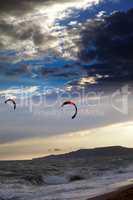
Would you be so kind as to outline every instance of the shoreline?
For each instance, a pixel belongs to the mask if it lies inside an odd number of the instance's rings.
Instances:
[[[133,184],[129,184],[131,185],[123,186],[111,192],[100,195],[92,198],[88,198],[87,200],[133,200]]]

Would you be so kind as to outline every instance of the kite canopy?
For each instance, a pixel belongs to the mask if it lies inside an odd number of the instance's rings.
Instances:
[[[66,105],[73,105],[75,108],[75,112],[73,116],[72,117],[73,120],[76,116],[77,114],[77,107],[75,103],[71,101],[66,101],[60,106],[62,107]]]
[[[14,106],[14,111],[16,108],[16,104],[15,100],[11,99],[7,99],[5,102],[5,104],[9,102],[12,102]]]

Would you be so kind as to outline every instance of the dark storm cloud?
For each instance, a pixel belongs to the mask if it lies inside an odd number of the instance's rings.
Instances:
[[[4,64],[0,63],[0,74],[3,75],[1,74],[8,76],[12,76],[16,75],[16,76],[24,74],[24,73],[28,73],[28,66],[26,65],[21,65],[18,67],[14,67],[14,69],[11,65],[3,63]]]
[[[5,0],[7,1],[0,0],[0,13],[2,14],[19,15],[23,15],[31,11],[33,11],[33,9],[37,6],[43,5],[47,5],[52,4],[58,2],[62,3],[67,2],[72,0]]]
[[[99,6],[98,4],[96,7],[98,10],[104,10],[108,13],[111,13],[113,11],[117,11],[115,10],[120,11],[126,11],[131,8],[133,7],[133,2],[130,0],[100,0]]]
[[[43,44],[45,41],[45,43],[54,39],[54,37],[53,37],[50,35],[49,35],[42,33],[41,27],[38,25],[33,23],[27,22],[23,22],[19,24],[16,28],[17,29],[15,33],[14,31],[14,36],[17,37],[18,40],[25,40],[32,39],[32,40],[36,46]]]
[[[43,5],[47,5],[56,3],[60,2],[61,3],[70,2],[73,0],[5,0],[7,1],[0,0],[0,13],[3,14],[20,15],[22,15],[29,12],[29,11],[33,11],[33,10],[36,6]],[[99,8],[101,10],[105,9],[109,12],[115,9],[120,10],[127,9],[131,7],[133,3],[132,2],[131,0],[101,0],[99,4],[93,8],[95,9],[95,10],[91,10],[92,13],[96,13],[95,12],[96,9],[98,12]],[[79,3],[78,0],[77,3]]]
[[[43,66],[42,65],[36,69],[35,73],[43,77],[48,76],[68,78],[76,77],[78,78],[86,72],[86,75],[91,76],[97,79],[97,75],[101,76],[97,81],[114,81],[131,80],[133,76],[132,64],[133,62],[132,58],[133,46],[133,11],[131,10],[125,13],[123,12],[119,12],[115,13],[108,17],[105,17],[103,22],[103,17],[93,19],[88,21],[86,20],[93,16],[101,10],[111,12],[116,4],[119,9],[121,2],[125,6],[125,0],[117,1],[107,1],[101,0],[99,4],[92,6],[90,10],[85,9],[80,12],[79,18],[72,18],[73,16],[66,16],[71,18],[68,21],[69,22],[76,19],[77,24],[82,20],[81,26],[75,25],[77,26],[73,28],[68,27],[67,33],[73,37],[72,42],[76,44],[75,46],[79,47],[80,51],[79,55],[79,62],[77,66],[73,63],[74,64],[62,64],[62,69],[56,66],[52,66],[51,68]],[[47,50],[50,49],[48,45],[52,40],[57,42],[59,36],[55,36],[56,38],[48,32],[45,32],[45,26],[43,31],[40,24],[30,18],[26,19],[26,21],[22,20],[16,22],[18,23],[14,23],[4,14],[11,15],[18,15],[18,19],[22,19],[21,15],[29,12],[33,12],[34,8],[41,5],[46,5],[58,2],[66,2],[59,0],[55,1],[47,0],[48,1],[41,0],[37,1],[33,0],[25,0],[21,1],[17,0],[9,0],[5,1],[0,1],[0,36],[6,37],[4,39],[2,38],[0,42],[0,47],[8,49],[13,44],[17,45],[15,47],[16,49],[19,45],[21,50],[24,47],[28,46],[28,42],[33,43],[33,48],[36,48],[43,52],[46,50],[40,48],[44,45]],[[26,74],[32,75],[33,70],[28,68],[29,64],[24,64],[27,67],[23,67],[23,64],[21,62],[13,65],[9,64],[11,60],[11,56],[7,56],[8,59],[0,54],[0,61],[8,61],[9,58],[9,63],[2,63],[0,71],[2,75],[3,74],[10,76],[17,76],[21,75]],[[80,33],[80,38],[75,40],[76,33]],[[68,46],[68,51],[71,51],[71,46]],[[131,5],[129,0],[127,2],[128,6]],[[24,46],[20,47],[23,42],[25,42]],[[9,40],[8,46],[5,44]],[[108,8],[112,8],[109,11]],[[73,15],[76,13],[73,11]],[[32,60],[31,62],[32,66],[33,64]],[[108,6],[111,5],[112,7]]]
[[[53,38],[53,37],[42,33],[41,29],[39,25],[32,24],[30,21],[26,23],[26,22],[19,23],[18,25],[14,24],[11,22],[9,22],[9,16],[16,16],[16,14],[18,18],[20,18],[27,13],[32,13],[34,12],[34,8],[36,8],[40,6],[54,4],[58,2],[62,3],[69,1],[64,0],[37,0],[39,1],[33,0],[22,0],[24,1],[16,0],[8,0],[4,1],[0,0],[0,14],[1,12],[0,19],[0,33],[4,35],[8,36],[12,43],[17,43],[17,41],[22,41],[30,39],[32,41],[33,41],[36,46],[43,44],[49,40],[50,41],[55,38]],[[109,1],[105,0],[101,0],[99,4],[91,6],[91,9],[85,9],[74,10],[72,13],[72,17],[68,16],[68,20],[66,16],[64,20],[66,20],[68,23],[75,19],[76,20],[79,22],[84,22],[87,18],[91,18],[95,16],[100,10],[113,11],[116,7],[116,9],[124,7],[126,3],[127,7],[131,6],[131,1],[124,0],[118,1],[113,0]],[[6,45],[5,41],[2,41],[0,45],[2,49]],[[94,52],[90,52],[90,53],[93,57]],[[66,23],[63,20],[62,24],[63,25]],[[77,17],[75,18],[75,16],[78,16],[78,19]],[[72,1],[70,0],[69,0],[70,3]],[[77,1],[77,3],[81,3],[79,2]],[[75,15],[75,11],[77,14]],[[60,24],[61,22],[62,20],[60,20]],[[110,8],[110,10],[107,9]]]
[[[99,20],[95,19],[85,25],[85,29],[81,33],[81,43],[79,57],[82,62],[87,64],[82,64],[83,68],[87,70],[88,76],[94,76],[99,75],[100,77],[99,81],[129,81],[133,79],[133,67],[132,69],[133,61],[133,53],[132,55],[133,49],[133,9],[131,9],[126,12],[117,12],[109,16],[104,18],[104,21],[99,19]]]
[[[87,19],[91,19],[95,17],[98,13],[102,11],[108,14],[108,15],[115,11],[126,11],[131,8],[133,7],[133,1],[129,0],[98,0],[100,1],[96,4],[92,4],[91,7],[83,9],[77,9],[73,8],[73,13],[72,11],[71,15],[64,19],[61,19],[59,23],[61,24],[59,25],[66,25],[70,28],[71,27],[70,22],[73,21],[81,22],[81,23],[86,21]],[[89,3],[89,0],[88,1]]]
[[[21,14],[27,11],[32,8],[30,4],[31,3],[29,3],[26,1],[12,0],[8,0],[4,1],[0,0],[0,13],[3,14],[8,14],[6,13],[11,14],[16,14],[14,13],[19,14]]]
[[[6,33],[4,34],[8,33],[9,34],[10,32],[10,35],[13,31],[14,33],[14,26],[12,24],[8,24],[5,20],[1,20],[0,23],[0,32],[2,33]]]
[[[41,67],[39,71],[40,75],[41,75],[45,78],[46,77],[52,77],[57,76],[65,71],[64,70],[63,68],[59,68],[53,67],[52,68],[46,67]]]
[[[51,77],[55,78],[53,77],[64,78],[72,78],[80,76],[80,72],[77,68],[74,70],[72,70],[72,67],[75,65],[71,64],[71,68],[70,69],[66,68],[66,65],[62,65],[62,66],[61,68],[53,67],[52,68],[46,67],[41,67],[38,71],[40,74],[41,75],[45,78],[46,77]]]
[[[0,40],[1,40],[0,44],[0,48],[3,49],[22,49],[22,48],[26,49],[29,44],[31,48],[39,48],[39,51],[42,47],[44,49],[43,50],[49,46],[55,38],[51,33],[50,35],[50,30],[48,31],[47,25],[44,23],[44,25],[38,23],[41,16],[37,10],[38,8],[42,8],[42,6],[46,6],[44,9],[44,13],[46,8],[47,11],[47,7],[48,9],[50,5],[57,3],[55,2],[61,2],[59,3],[63,2],[59,0],[55,1],[47,0],[22,0],[24,1],[16,0],[12,0],[2,1],[0,0]],[[44,22],[47,18],[47,16],[44,17]],[[46,31],[45,28],[45,24],[46,26]],[[25,43],[28,42],[27,44]]]
[[[80,76],[80,71],[76,67],[75,70],[72,70],[73,64],[71,64],[71,68],[66,68],[65,64],[64,66],[63,64],[62,67],[58,67],[58,68],[53,66],[50,68],[49,66],[45,66],[43,65],[37,66],[37,63],[34,63],[34,65],[29,64],[26,62],[22,62],[15,64],[11,64],[7,62],[1,62],[0,65],[0,74],[9,78],[12,79],[12,77],[17,78],[17,79],[24,75],[28,76],[30,79],[34,73],[35,76],[36,74],[38,79],[43,78],[41,79],[50,78],[75,78],[79,76]]]
[[[36,6],[41,4],[43,3],[47,4],[46,3],[50,2],[50,0],[37,0],[39,1],[33,0],[6,0],[7,1],[0,0],[0,13],[3,14],[18,15],[24,15],[25,13],[29,13],[28,12],[33,10]]]
[[[45,35],[41,32],[41,30],[40,26],[37,26],[37,25],[24,22],[23,22],[18,25],[9,24],[7,21],[3,20],[1,20],[0,23],[0,33],[8,36],[13,39],[15,43],[18,40],[22,41],[25,40],[32,39],[35,44],[36,45],[37,45],[41,44],[44,40],[44,38],[46,39],[45,40],[45,41],[49,39],[51,37],[46,35],[45,36],[45,37],[43,36]]]
[[[17,36],[16,30],[17,31],[15,26],[14,25],[9,23],[5,20],[4,19],[0,19],[0,37],[2,37],[1,39],[1,43],[0,47],[1,49],[5,49],[7,48],[8,50],[8,46],[6,46],[5,42],[7,39],[8,38],[6,37],[11,38],[16,40]]]

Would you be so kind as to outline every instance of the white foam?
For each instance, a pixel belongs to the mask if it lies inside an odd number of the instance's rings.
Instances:
[[[13,183],[4,184],[0,184],[0,197],[6,199],[12,198],[19,197],[20,200],[30,200],[28,199],[37,200],[76,200],[83,200],[94,197],[101,194],[115,190],[120,187],[126,185],[131,184],[133,180],[133,174],[132,165],[130,168],[130,166],[124,170],[124,173],[119,173],[118,170],[110,171],[107,173],[100,176],[96,176],[89,179],[77,181],[78,182],[69,182],[69,177],[74,174],[75,174],[75,172],[67,171],[64,176],[59,175],[55,176],[48,176],[44,177],[44,182],[46,183],[42,186],[38,186],[26,185],[18,183],[13,182]],[[79,171],[76,171],[76,175],[77,173]],[[86,177],[87,179],[87,174]]]

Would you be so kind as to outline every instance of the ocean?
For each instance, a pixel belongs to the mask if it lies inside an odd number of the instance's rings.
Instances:
[[[54,158],[45,158],[26,161],[6,161],[0,162],[0,200],[86,200],[89,198],[94,197],[101,194],[115,190],[120,187],[133,183],[133,159],[131,155],[128,157],[122,156],[106,156],[99,156],[91,157],[78,158],[62,157],[58,156]]]

